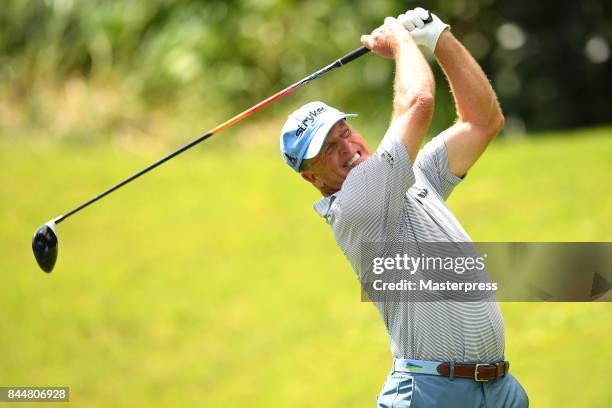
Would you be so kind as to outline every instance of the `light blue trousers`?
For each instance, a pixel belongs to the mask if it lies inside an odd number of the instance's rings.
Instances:
[[[471,379],[457,378],[450,379],[446,377],[433,375],[403,372],[391,370],[377,399],[377,408],[496,408],[525,408],[529,406],[527,394],[518,381],[509,373],[503,377],[493,381],[485,382],[477,382]]]

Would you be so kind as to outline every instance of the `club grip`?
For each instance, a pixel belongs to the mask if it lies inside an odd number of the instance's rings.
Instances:
[[[365,47],[361,47],[344,56],[338,60],[342,66],[366,54],[371,51],[367,48]],[[430,11],[428,13],[428,18],[423,22],[426,24],[430,23],[434,20]]]
[[[359,48],[346,55],[339,59],[340,65],[344,65],[366,54],[371,51],[367,48],[363,46]]]

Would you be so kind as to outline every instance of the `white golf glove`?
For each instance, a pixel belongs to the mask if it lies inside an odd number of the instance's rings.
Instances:
[[[398,16],[398,19],[410,33],[417,44],[425,46],[434,52],[438,40],[443,31],[450,26],[441,21],[436,15],[431,14],[433,21],[429,23],[425,23],[430,14],[427,10],[419,7],[412,10],[409,10],[405,13]]]

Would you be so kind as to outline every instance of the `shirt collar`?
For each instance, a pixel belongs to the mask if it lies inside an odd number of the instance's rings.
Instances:
[[[335,194],[326,197],[324,197],[319,200],[315,202],[313,206],[316,212],[322,217],[326,218],[330,210],[331,206],[333,202],[336,198]]]

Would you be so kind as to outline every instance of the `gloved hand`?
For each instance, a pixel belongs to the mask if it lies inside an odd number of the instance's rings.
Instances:
[[[427,10],[419,7],[412,10],[409,10],[405,13],[398,16],[399,21],[410,33],[412,37],[417,44],[425,46],[433,52],[435,51],[436,44],[443,31],[450,26],[441,21],[436,15],[431,14],[433,21],[429,23],[425,23],[430,14]]]

